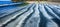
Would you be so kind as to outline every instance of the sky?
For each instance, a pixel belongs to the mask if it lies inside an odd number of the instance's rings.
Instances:
[[[1,1],[12,1],[10,0],[0,0]]]

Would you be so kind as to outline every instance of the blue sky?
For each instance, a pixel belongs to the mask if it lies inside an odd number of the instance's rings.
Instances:
[[[0,0],[1,1],[12,1],[10,0]]]

